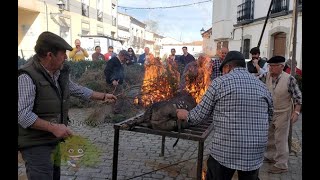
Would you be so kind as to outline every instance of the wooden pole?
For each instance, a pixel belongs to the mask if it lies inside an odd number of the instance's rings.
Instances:
[[[291,60],[292,58],[291,65],[291,70],[290,74],[294,77],[296,73],[296,51],[297,27],[297,19],[298,13],[297,9],[298,5],[298,0],[294,0],[293,9],[293,25],[292,23],[293,28],[292,49],[292,55]],[[293,125],[290,120],[290,125],[288,139],[289,153],[291,153],[292,139],[292,125]],[[289,56],[290,58],[290,54],[289,52]],[[289,50],[290,52],[290,47]]]

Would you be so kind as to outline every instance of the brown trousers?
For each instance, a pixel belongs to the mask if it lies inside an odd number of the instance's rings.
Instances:
[[[290,126],[291,110],[287,110],[289,111],[281,112],[274,112],[273,117],[272,123],[269,128],[269,133],[268,138],[267,149],[265,153],[265,157],[276,162],[274,165],[275,166],[282,169],[287,169],[288,167],[289,152],[288,141],[289,130]]]

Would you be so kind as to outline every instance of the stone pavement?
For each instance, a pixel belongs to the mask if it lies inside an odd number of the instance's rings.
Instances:
[[[166,145],[164,157],[159,156],[161,149],[161,136],[125,131],[120,131],[118,168],[118,180],[128,179],[184,160],[191,159],[191,160],[136,178],[133,180],[149,180],[154,179],[177,180],[191,180],[195,179],[198,142],[180,139],[176,147],[172,147],[176,139],[172,138],[166,137]],[[84,119],[94,110],[89,108],[87,109],[71,109],[69,113],[71,121],[71,128],[75,133],[88,138],[99,148],[102,150],[101,162],[94,167],[81,167],[77,169],[70,166],[62,166],[61,180],[94,180],[111,179],[112,175],[113,141],[114,133],[113,124],[103,124],[93,128],[88,126],[83,123]],[[260,170],[260,180],[302,180],[302,152],[299,153],[290,155],[289,166],[289,172],[281,174],[269,174],[267,171],[269,164],[264,164]],[[302,121],[300,116],[298,121],[294,126],[293,133],[293,137],[299,140],[301,146],[302,138]],[[20,180],[26,179],[25,174],[25,167],[21,160],[18,164],[18,176]],[[204,161],[208,156],[211,133],[205,142]],[[235,180],[236,174],[232,180]]]

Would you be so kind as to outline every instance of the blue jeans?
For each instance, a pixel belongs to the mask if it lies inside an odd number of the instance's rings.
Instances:
[[[21,154],[23,159],[25,162],[26,172],[28,179],[29,180],[60,180],[60,169],[61,159],[59,145],[42,145],[44,146],[39,146],[31,147],[20,149]]]
[[[236,170],[228,168],[222,165],[217,161],[210,155],[208,160],[207,161],[207,167],[206,180],[231,180]],[[238,179],[241,180],[259,180],[258,173],[259,175],[259,169],[251,171],[243,171],[237,170],[238,172]]]

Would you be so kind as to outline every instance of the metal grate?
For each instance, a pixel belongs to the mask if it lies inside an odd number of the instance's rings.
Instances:
[[[271,13],[276,13],[284,11],[288,11],[288,5],[289,1],[287,0],[274,0],[273,7],[272,5]]]
[[[119,131],[124,130],[143,133],[158,135],[162,135],[162,139],[161,156],[165,155],[164,154],[165,136],[171,137],[189,140],[197,141],[199,142],[198,147],[197,173],[197,180],[201,180],[202,176],[202,164],[203,160],[204,142],[213,129],[213,120],[212,116],[206,120],[196,126],[192,126],[188,129],[184,129],[179,133],[175,131],[166,131],[151,129],[146,127],[138,126],[132,126],[138,119],[143,117],[143,113],[136,116],[121,122],[114,125],[115,133],[114,138],[113,165],[112,180],[117,180],[117,171],[119,143]],[[130,129],[127,127],[131,127]]]

